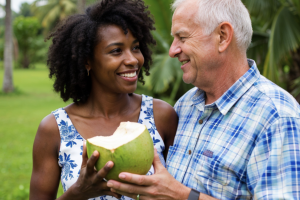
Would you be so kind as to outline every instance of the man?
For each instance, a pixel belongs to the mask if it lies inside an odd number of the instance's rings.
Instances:
[[[179,122],[174,144],[169,150],[167,161],[167,170],[162,167],[156,153],[154,161],[155,174],[151,176],[143,176],[126,173],[121,173],[120,178],[132,184],[118,182],[110,180],[107,185],[115,192],[138,199],[269,199],[300,199],[300,110],[299,105],[291,95],[265,78],[261,76],[253,60],[247,60],[246,51],[250,43],[252,34],[251,22],[247,10],[240,0],[175,0],[173,6],[175,10],[172,21],[172,33],[174,39],[169,53],[171,57],[177,57],[182,64],[184,82],[192,84],[196,86],[179,99],[174,107],[179,117]]]

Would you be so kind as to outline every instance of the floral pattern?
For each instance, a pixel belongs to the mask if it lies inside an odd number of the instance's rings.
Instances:
[[[74,184],[79,176],[82,160],[83,142],[84,140],[81,135],[77,131],[65,110],[61,108],[53,112],[57,122],[60,133],[61,139],[61,144],[59,154],[59,158],[58,163],[61,168],[61,180],[64,191],[65,191]],[[153,140],[154,145],[157,150],[158,154],[163,165],[165,166],[165,161],[163,156],[163,152],[165,148],[164,143],[160,135],[157,131],[154,120],[153,113],[153,98],[145,95],[142,95],[141,109],[139,118],[138,123],[146,125]],[[104,195],[96,198],[92,198],[88,200],[116,200],[116,198],[109,196]],[[152,175],[154,171],[153,165],[147,174],[148,175]],[[131,198],[122,195],[121,200],[130,200]]]

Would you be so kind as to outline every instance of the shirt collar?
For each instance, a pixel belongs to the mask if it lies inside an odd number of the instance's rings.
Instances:
[[[212,104],[211,104],[207,106],[211,106],[216,105],[221,113],[224,115],[228,114],[227,113],[231,108],[238,100],[255,82],[260,76],[260,73],[258,69],[254,60],[248,59],[249,70],[232,85],[217,101]],[[204,110],[205,102],[205,92],[202,90],[198,88],[199,89],[195,90],[190,102],[188,103],[191,105],[197,105],[197,106],[200,110]]]

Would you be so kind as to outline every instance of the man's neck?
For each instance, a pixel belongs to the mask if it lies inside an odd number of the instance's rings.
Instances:
[[[231,62],[229,58],[224,64],[212,78],[211,84],[207,87],[202,89],[206,92],[206,96],[205,105],[210,104],[214,102],[220,98],[233,84],[249,70],[249,66],[246,58],[242,59],[241,59],[234,61],[236,62]]]

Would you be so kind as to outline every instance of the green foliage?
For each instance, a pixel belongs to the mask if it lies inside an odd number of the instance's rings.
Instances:
[[[173,13],[169,6],[172,4],[173,0],[144,0],[146,5],[148,5],[151,13],[154,17],[156,30],[152,32],[153,36],[158,44],[153,48],[153,63],[150,70],[150,77],[145,78],[146,82],[145,86],[138,85],[138,88],[142,93],[149,94],[154,97],[162,99],[173,105],[177,99],[185,93],[188,89],[192,87],[191,85],[186,85],[182,80],[182,71],[180,68],[181,65],[177,58],[169,58],[169,49],[172,43],[173,39],[171,35],[172,15]]]
[[[39,50],[41,37],[38,37],[38,33],[41,28],[41,26],[37,18],[35,17],[26,17],[20,16],[15,19],[13,23],[13,31],[18,43],[18,47],[21,53],[19,59],[18,59],[20,63],[23,68],[28,68],[31,62],[36,58],[35,54],[40,51]]]
[[[32,11],[31,13],[31,8],[30,4],[29,4],[26,2],[25,2],[21,4],[19,13],[17,13],[21,16],[28,17],[33,16]]]
[[[76,0],[37,0],[33,2],[32,6],[32,10],[35,16],[39,19],[46,34],[53,30],[53,29],[57,24],[60,21],[64,19],[68,16],[77,12]]]
[[[300,76],[299,72],[300,70],[300,63],[294,56],[300,48],[300,4],[299,0],[272,0],[268,1],[254,0],[243,0],[250,13],[252,21],[252,25],[254,30],[254,34],[252,39],[252,43],[248,51],[248,57],[255,59],[257,61],[259,68],[263,75],[272,81],[291,92],[293,88],[300,88],[300,83],[297,78]],[[293,95],[296,97],[300,94],[300,90],[294,89]],[[284,66],[288,65],[291,69],[288,73],[284,71]]]
[[[35,69],[30,69],[26,70],[22,69],[14,69],[14,83],[19,92],[7,95],[0,95],[0,108],[1,112],[0,119],[0,133],[1,143],[0,148],[2,152],[0,155],[0,175],[1,179],[0,186],[0,200],[5,200],[28,199],[28,193],[32,167],[32,148],[35,135],[40,121],[47,115],[57,108],[66,106],[66,105],[71,102],[65,103],[60,99],[59,95],[53,92],[52,86],[53,82],[48,77],[48,70],[44,63],[42,66],[37,64]],[[0,68],[0,87],[2,87],[3,77],[3,70]],[[60,188],[58,196],[59,196],[63,193],[62,188]]]

